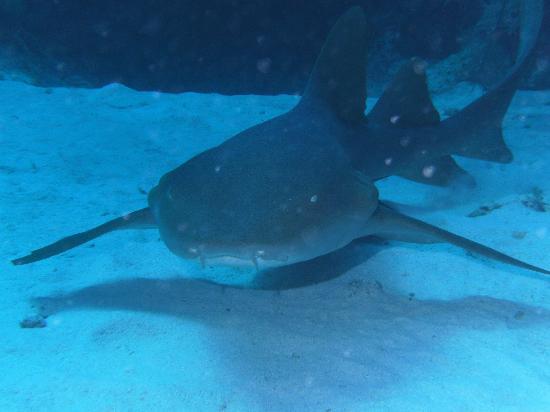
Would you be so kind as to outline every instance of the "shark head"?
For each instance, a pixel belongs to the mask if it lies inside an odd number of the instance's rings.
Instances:
[[[311,259],[342,247],[363,234],[369,217],[377,207],[378,194],[372,182],[357,177],[349,156],[339,138],[347,133],[348,124],[358,123],[364,118],[365,100],[365,63],[368,39],[366,19],[362,10],[356,6],[342,16],[331,32],[316,62],[305,93],[297,107],[285,114],[244,131],[219,146],[198,155],[163,177],[149,195],[149,206],[159,227],[162,238],[172,252],[186,258],[198,258],[204,261],[213,262],[279,266]]]
[[[149,195],[149,207],[159,228],[161,237],[171,251],[181,257],[198,259],[204,263],[270,267],[286,265],[314,258],[344,246],[362,234],[369,217],[376,209],[378,197],[376,188],[371,182],[360,179],[352,170],[348,158],[342,148],[331,136],[322,120],[311,119],[305,121],[301,115],[291,113],[245,131],[218,147],[202,153],[163,177]]]

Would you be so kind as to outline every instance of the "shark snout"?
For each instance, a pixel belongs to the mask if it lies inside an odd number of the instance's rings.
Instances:
[[[185,259],[192,260],[198,260],[203,266],[208,265],[223,265],[227,266],[263,268],[281,266],[287,264],[290,258],[289,250],[282,251],[272,246],[244,244],[224,244],[213,238],[209,240],[194,238],[191,231],[188,227],[177,233],[167,233],[161,234],[164,241],[170,250],[175,254]],[[184,233],[189,229],[189,233]]]

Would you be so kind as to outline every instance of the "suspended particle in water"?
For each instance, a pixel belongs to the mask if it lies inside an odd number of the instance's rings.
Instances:
[[[413,72],[414,70],[415,74],[420,75],[424,74],[427,67],[427,62],[423,61],[425,60],[416,59],[413,64]]]
[[[433,109],[429,106],[424,106],[422,110],[422,113],[425,114],[429,114],[432,110]]]
[[[435,166],[431,165],[427,166],[425,166],[422,171],[423,176],[427,178],[432,178],[436,170]]]
[[[401,146],[406,147],[409,145],[411,140],[409,136],[405,136],[401,138],[400,141]]]
[[[262,58],[264,59],[259,59],[257,62],[257,68],[261,73],[266,74],[271,71],[272,60],[269,58]]]

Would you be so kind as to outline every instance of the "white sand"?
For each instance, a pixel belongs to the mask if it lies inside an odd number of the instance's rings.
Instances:
[[[550,411],[550,280],[532,273],[481,260],[446,245],[426,246],[394,243],[386,247],[359,245],[330,258],[298,269],[304,273],[335,272],[343,275],[326,283],[280,292],[225,288],[191,279],[200,276],[219,281],[238,282],[254,274],[230,269],[202,269],[197,263],[182,261],[169,253],[153,230],[112,233],[85,246],[31,266],[13,267],[8,261],[66,235],[89,228],[115,216],[145,206],[147,197],[139,191],[151,188],[161,175],[200,151],[217,144],[238,131],[289,109],[298,99],[293,96],[272,97],[139,93],[115,84],[99,90],[37,88],[14,82],[0,82],[0,175],[1,268],[0,411],[219,411],[352,411],[375,410],[405,411]],[[412,204],[411,214],[535,264],[550,268],[550,215],[526,208],[521,202],[535,185],[543,190],[550,203],[550,92],[519,92],[505,122],[505,137],[516,158],[509,166],[464,159],[459,162],[477,178],[477,189],[461,191],[427,187],[392,177],[378,184],[383,198]],[[51,313],[46,329],[21,329],[18,321],[39,311],[29,300],[38,297]],[[436,100],[443,111],[466,103],[476,91],[465,87],[460,94]],[[486,216],[466,218],[473,209],[496,202],[504,205]]]

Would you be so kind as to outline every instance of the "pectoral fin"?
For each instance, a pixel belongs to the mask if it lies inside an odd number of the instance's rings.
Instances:
[[[89,230],[68,236],[42,248],[32,251],[29,255],[12,260],[13,265],[20,265],[27,264],[42,260],[62,253],[87,242],[111,231],[125,229],[140,229],[155,228],[156,224],[149,208],[145,208],[130,213],[124,216],[116,218]]]
[[[370,219],[371,229],[370,233],[377,236],[388,239],[414,243],[448,243],[456,246],[462,249],[484,257],[518,267],[548,275],[550,275],[550,271],[527,263],[507,255],[494,249],[439,228],[430,224],[407,216],[400,213],[381,203]]]

